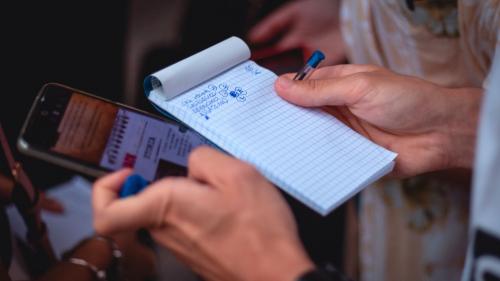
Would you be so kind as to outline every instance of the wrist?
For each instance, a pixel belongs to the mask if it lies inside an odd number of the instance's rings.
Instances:
[[[294,281],[351,281],[347,276],[340,272],[331,264],[328,263],[320,267],[315,268],[303,274],[297,279]]]
[[[298,280],[298,278],[306,273],[315,269],[315,265],[305,253],[304,252],[298,259],[293,262],[292,262],[286,267],[282,269],[283,271],[281,272],[285,272],[287,273],[282,280],[285,281],[293,281]],[[274,279],[277,280],[279,279]]]
[[[310,259],[300,243],[281,243],[279,242],[274,245],[273,249],[267,249],[265,253],[261,256],[266,258],[261,260],[261,262],[259,266],[261,270],[257,270],[264,274],[260,276],[253,276],[257,279],[252,278],[248,280],[291,281],[295,281],[303,274],[315,268],[314,264]]]
[[[101,241],[94,239],[87,240],[81,245],[71,254],[69,258],[75,258],[82,259],[95,266],[100,269],[107,269],[112,264],[113,258],[112,251],[108,245],[103,241]]]
[[[443,126],[443,131],[441,143],[447,155],[447,164],[445,168],[471,168],[473,164],[477,130],[482,94],[483,90],[478,88],[460,88],[458,89],[449,89],[447,101],[447,113],[446,122]]]

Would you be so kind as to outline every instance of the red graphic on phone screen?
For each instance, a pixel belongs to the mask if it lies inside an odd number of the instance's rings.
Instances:
[[[136,156],[128,153],[125,156],[122,167],[126,167],[133,168],[135,164],[136,158]]]

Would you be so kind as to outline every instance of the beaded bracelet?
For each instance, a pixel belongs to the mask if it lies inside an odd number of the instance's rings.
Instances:
[[[108,237],[99,235],[97,235],[90,238],[93,239],[94,239],[107,242],[109,244],[112,251],[112,254],[115,259],[119,259],[122,258],[123,254],[114,240]]]
[[[122,252],[114,240],[108,237],[97,235],[95,235],[84,240],[79,243],[84,243],[88,241],[93,239],[103,241],[107,243],[110,246],[113,259],[113,262],[107,270],[100,269],[96,266],[83,259],[79,258],[67,258],[66,261],[70,263],[85,267],[92,271],[98,280],[105,281],[109,278],[113,280],[120,280],[121,270],[120,264],[120,260],[123,256]],[[110,271],[112,267],[115,271]]]
[[[73,264],[85,267],[89,269],[97,278],[99,280],[106,281],[107,276],[106,271],[98,268],[94,265],[90,263],[83,259],[77,258],[69,258],[67,261],[72,264]]]
[[[106,242],[110,246],[113,259],[113,263],[111,265],[108,270],[108,277],[112,279],[113,280],[121,280],[122,274],[121,259],[123,256],[123,254],[114,240],[108,237],[100,235],[96,235],[92,237],[89,239],[94,239]]]

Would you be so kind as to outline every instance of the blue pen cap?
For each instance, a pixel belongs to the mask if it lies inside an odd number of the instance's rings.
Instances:
[[[316,68],[323,59],[325,59],[325,55],[319,50],[316,50],[311,56],[307,62],[308,65],[314,68]]]
[[[142,191],[145,187],[149,185],[149,181],[148,181],[141,176],[137,174],[133,174],[129,176],[128,176],[126,180],[122,186],[119,194],[120,198],[124,198],[129,196],[134,195]]]

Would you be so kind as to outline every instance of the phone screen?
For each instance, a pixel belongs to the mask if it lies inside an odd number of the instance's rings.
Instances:
[[[188,156],[193,148],[208,143],[205,138],[175,122],[170,122],[82,93],[53,85],[49,85],[42,94],[33,112],[23,137],[29,145],[68,158],[79,161],[91,166],[106,170],[116,170],[126,166],[132,168],[147,180],[153,180],[164,176],[185,175]]]

